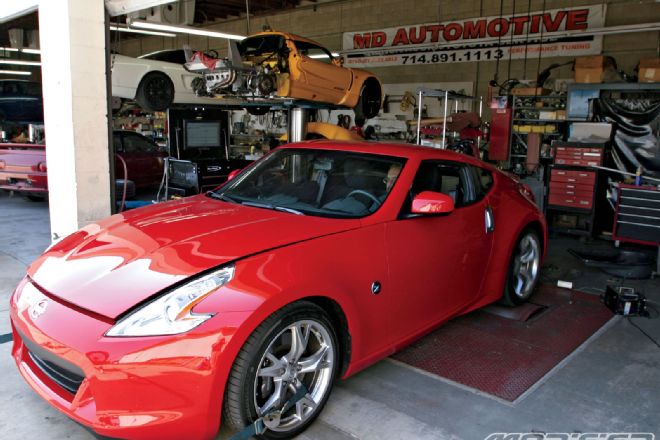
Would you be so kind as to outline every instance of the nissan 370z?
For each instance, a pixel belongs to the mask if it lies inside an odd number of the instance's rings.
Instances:
[[[281,147],[212,192],[118,214],[87,226],[58,242],[33,262],[9,301],[14,343],[12,353],[21,375],[40,396],[71,418],[105,436],[135,439],[213,439],[221,422],[237,429],[252,425],[260,438],[281,439],[298,435],[319,415],[337,378],[346,378],[400,349],[451,318],[498,301],[514,306],[528,300],[536,285],[547,239],[545,220],[534,203],[529,189],[482,161],[445,150],[399,145],[311,141]]]

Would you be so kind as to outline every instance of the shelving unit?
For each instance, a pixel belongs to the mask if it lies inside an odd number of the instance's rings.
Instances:
[[[421,145],[421,140],[422,100],[425,97],[434,97],[443,101],[443,119],[446,119],[451,111],[457,112],[459,109],[459,102],[463,102],[478,103],[478,114],[482,118],[483,108],[483,98],[466,95],[445,90],[436,89],[432,89],[424,87],[418,87],[416,91],[418,96],[418,109],[416,135],[416,144]],[[446,124],[442,124],[442,129],[441,148],[446,148],[447,144],[447,139]],[[449,101],[454,101],[453,110],[450,106]],[[477,144],[481,144],[481,139],[479,139]]]
[[[541,137],[541,144],[552,144],[553,141],[560,140],[564,137],[567,131],[567,122],[565,118],[566,96],[562,95],[512,95],[512,118],[510,164],[511,169],[524,169],[527,156],[527,136],[531,133],[538,133]],[[540,150],[540,159],[549,159],[549,155],[545,157]],[[550,115],[554,117],[546,117]]]

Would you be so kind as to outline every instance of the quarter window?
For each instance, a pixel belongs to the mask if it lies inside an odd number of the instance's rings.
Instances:
[[[486,196],[493,184],[493,177],[491,172],[483,168],[479,167],[469,166],[470,169],[475,189],[476,199],[479,200]]]

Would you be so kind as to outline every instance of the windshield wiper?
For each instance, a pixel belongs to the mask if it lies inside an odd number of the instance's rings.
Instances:
[[[206,194],[207,196],[212,198],[215,199],[237,204],[241,203],[236,200],[224,194],[218,194],[212,191],[208,191]]]
[[[276,206],[275,205],[274,209],[279,211],[286,212],[298,215],[304,215],[306,214],[301,211],[291,208]]]
[[[306,215],[302,212],[291,208],[276,206],[262,203],[245,201],[240,203],[244,204],[242,205],[248,206],[267,209],[275,210],[283,212],[286,212],[298,215]]]

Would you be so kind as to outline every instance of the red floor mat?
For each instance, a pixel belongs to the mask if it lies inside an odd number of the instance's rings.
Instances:
[[[525,322],[505,318],[479,310],[451,321],[392,357],[396,360],[509,401],[513,401],[528,389],[608,321],[613,315],[600,301],[598,296],[557,288],[549,284],[540,287],[531,300],[535,303],[547,307],[544,311]]]

